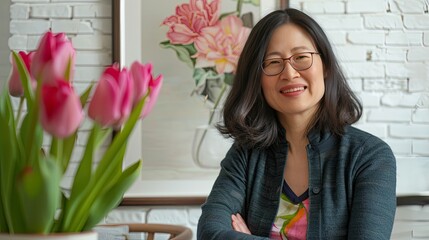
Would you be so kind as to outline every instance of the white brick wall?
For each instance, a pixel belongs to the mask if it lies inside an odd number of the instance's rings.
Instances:
[[[423,0],[328,0],[321,1],[302,0],[290,0],[291,6],[302,10],[315,18],[328,33],[336,50],[337,55],[353,87],[363,102],[365,114],[361,121],[356,125],[381,137],[389,143],[398,157],[427,157],[429,150],[429,142],[423,139],[429,139],[429,106],[427,95],[429,87],[429,26],[428,2]],[[355,89],[356,79],[363,79],[362,89]]]
[[[9,29],[9,20],[10,16],[8,7],[9,3],[3,3],[4,7],[0,8],[0,30],[2,34],[0,34],[0,57],[1,55],[0,62],[0,91],[2,91],[10,72],[10,63],[8,58],[6,57],[8,56],[10,51],[8,47]]]
[[[111,4],[112,0],[88,0],[84,1],[62,0],[12,0],[10,7],[10,15],[8,43],[10,50],[21,50],[30,51],[36,49],[41,36],[50,29],[55,33],[61,32],[65,32],[72,42],[76,50],[76,64],[74,82],[75,87],[79,93],[83,92],[90,83],[97,81],[105,66],[111,64],[112,58]],[[72,176],[80,158],[85,144],[90,125],[87,120],[80,129],[78,136],[77,145],[72,159],[70,168],[66,175],[68,177]],[[46,137],[44,142],[49,145],[49,137]]]
[[[364,107],[363,118],[356,126],[382,138],[391,146],[398,159],[398,190],[402,191],[412,185],[414,190],[428,189],[428,185],[421,175],[422,181],[410,183],[407,179],[414,179],[412,168],[427,172],[429,168],[429,24],[428,1],[422,0],[291,0],[290,5],[306,12],[312,16],[324,27],[334,46],[352,87],[362,100]],[[76,88],[82,90],[90,81],[96,81],[104,66],[110,62],[111,56],[111,0],[12,0],[10,11],[10,29],[9,48],[17,50],[30,50],[34,49],[41,34],[50,28],[55,32],[62,31],[67,33],[77,50],[77,64],[75,78]],[[104,221],[108,223],[117,222],[162,222],[182,224],[190,227],[195,230],[200,212],[199,207],[154,207],[121,207],[114,211]],[[82,139],[86,133],[82,132],[78,138]],[[78,145],[85,144],[79,139]]]

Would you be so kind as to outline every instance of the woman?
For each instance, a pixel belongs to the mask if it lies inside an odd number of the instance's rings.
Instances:
[[[220,173],[206,202],[203,206],[198,226],[198,239],[368,239],[390,239],[396,206],[396,169],[395,158],[389,146],[378,138],[349,125],[358,121],[362,113],[362,106],[348,85],[325,34],[321,28],[312,18],[295,9],[274,11],[259,21],[253,29],[241,54],[233,86],[224,106],[224,126],[219,126],[220,132],[233,138],[235,142],[222,162]]]

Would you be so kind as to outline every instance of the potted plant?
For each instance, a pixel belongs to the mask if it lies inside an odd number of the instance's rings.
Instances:
[[[9,81],[9,94],[6,89],[0,95],[0,238],[35,239],[46,239],[50,236],[58,240],[65,233],[79,233],[89,231],[120,203],[125,192],[138,176],[141,168],[140,160],[123,170],[122,165],[128,138],[138,120],[148,114],[154,106],[163,81],[163,76],[152,77],[152,65],[134,62],[129,70],[114,64],[106,68],[100,78],[92,95],[92,84],[79,97],[73,87],[73,77],[75,50],[64,33],[54,34],[48,31],[42,38],[36,51],[28,53],[22,52],[12,52],[12,70]],[[61,187],[61,181],[69,165],[78,135],[78,130],[85,116],[83,109],[88,109],[88,115],[92,120],[93,125],[86,140],[86,144],[70,190],[66,192]],[[100,152],[100,146],[112,133],[113,128],[116,133],[110,145]],[[17,112],[13,108],[10,95],[21,98]],[[97,239],[96,233],[86,233],[76,238],[83,239],[88,236]],[[92,168],[96,154],[101,157],[96,168]],[[50,139],[50,146],[43,146],[44,138]]]

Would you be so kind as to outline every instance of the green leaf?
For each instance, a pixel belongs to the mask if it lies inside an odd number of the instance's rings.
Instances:
[[[249,3],[249,2],[254,5],[256,6],[260,6],[260,0],[246,0],[243,2],[248,3]]]
[[[28,155],[21,157],[26,160],[27,165],[32,165],[37,155],[41,150],[41,146],[43,141],[43,131],[38,120],[39,116],[39,104],[33,104],[38,103],[41,93],[41,79],[39,79],[36,90],[36,94],[34,100],[30,98],[26,98],[27,104],[28,112],[23,121],[19,132],[20,138],[23,144],[23,148],[26,150],[21,152]],[[20,58],[15,54],[14,55],[19,62]],[[32,105],[28,105],[30,101],[34,101]],[[31,91],[31,89],[28,90]]]
[[[234,11],[230,12],[222,13],[219,18],[220,19],[221,19],[230,15],[238,15],[238,12],[237,11]]]
[[[91,208],[89,216],[87,221],[84,226],[83,230],[90,230],[104,218],[106,214],[119,205],[126,191],[132,184],[136,180],[140,173],[142,165],[141,160],[128,167],[122,174],[117,181],[110,189],[106,189],[102,195],[98,196]]]
[[[113,157],[111,168],[116,170],[108,174],[110,175],[105,178],[104,184],[100,186],[100,193],[94,198],[94,202],[97,197],[103,194],[107,190],[111,188],[117,181],[120,177],[122,173],[122,160],[124,156],[126,148],[126,144],[123,144],[119,152]],[[72,190],[72,194],[69,201],[70,205],[70,210],[66,213],[76,212],[82,208],[81,202],[86,200],[86,196],[97,188],[90,184],[86,184],[86,182],[95,182],[90,179],[97,179],[96,176],[93,176],[81,186],[85,186],[81,188],[79,192]],[[84,205],[88,207],[88,211],[82,212],[77,221],[75,218],[73,225],[67,228],[71,231],[83,231],[83,228],[88,218],[92,207],[94,203]],[[63,222],[66,226],[70,222]],[[75,183],[73,187],[74,189],[76,184]],[[104,213],[107,214],[108,210]]]
[[[82,194],[78,196],[75,200],[70,202],[70,204],[66,209],[65,218],[63,224],[63,231],[81,231],[84,226],[86,220],[90,209],[96,198],[96,197],[102,193],[107,183],[111,181],[110,177],[116,172],[118,171],[118,162],[123,160],[115,156],[122,153],[120,153],[133,129],[140,117],[144,104],[149,93],[145,97],[140,100],[133,110],[129,118],[125,124],[122,131],[117,134],[112,143],[107,149],[103,155],[96,170],[95,174],[88,183],[88,186]]]
[[[62,159],[61,164],[62,162],[62,172],[64,173],[66,170],[69,164],[73,152],[77,137],[77,131],[70,136],[64,139],[63,140]]]
[[[51,232],[59,232],[59,229],[62,222],[62,220],[64,216],[64,211],[60,211],[59,215],[57,217],[54,221],[54,223],[51,229]],[[61,198],[60,205],[59,209],[65,209],[65,205],[68,199],[66,197],[64,192],[61,192]]]
[[[58,165],[62,167],[62,158],[63,152],[62,154],[63,148],[63,140],[61,139],[55,138],[57,137],[52,136],[51,142],[49,155],[54,159],[56,160]]]
[[[60,202],[61,193],[60,188],[61,172],[54,159],[41,157],[35,161],[35,165],[25,168],[21,174],[17,181],[17,187],[20,203],[23,210],[26,229],[25,232],[30,233],[49,233],[54,222],[54,218]]]
[[[95,148],[95,144],[96,136],[101,128],[95,124],[91,131],[87,141],[85,151],[81,160],[78,168],[75,174],[70,196],[70,203],[80,195],[87,186],[91,178],[93,159]]]
[[[255,6],[260,6],[260,0],[239,0],[242,1],[244,3],[249,4],[249,3]]]
[[[0,197],[0,232],[9,232],[6,218],[5,213],[3,209],[3,204],[2,197]],[[0,186],[0,196],[1,194],[1,190],[2,188],[0,184]]]
[[[224,81],[225,83],[226,84],[230,86],[232,86],[234,79],[234,74],[230,73],[225,73]]]
[[[21,152],[28,155],[21,156],[25,163],[23,164],[31,165],[35,161],[34,157],[40,152],[43,142],[43,130],[39,123],[37,118],[39,114],[35,113],[28,113],[24,118],[19,132],[20,140],[22,143],[25,150]],[[34,107],[37,108],[39,107]]]
[[[165,41],[160,43],[160,47],[167,49],[169,48],[175,51],[178,58],[185,63],[191,68],[194,68],[196,60],[195,59],[190,56],[192,56],[197,52],[195,48],[192,44],[186,45],[178,45],[172,44],[168,41]]]
[[[64,75],[64,79],[69,82],[71,82],[72,65],[72,56],[70,56],[68,60],[66,69]]]
[[[209,78],[217,78],[222,76],[218,74],[211,68],[195,68],[193,74],[193,78],[197,87],[202,87],[206,84],[206,80]]]
[[[208,74],[206,70],[201,68],[195,68],[193,72],[193,77],[195,84],[195,86],[203,86],[205,83]]]
[[[0,194],[1,201],[0,209],[1,229],[4,229],[12,233],[19,231],[24,227],[22,216],[23,215],[19,205],[14,203],[20,199],[16,196],[15,181],[17,173],[17,169],[21,169],[22,161],[12,161],[15,160],[20,160],[18,148],[18,139],[16,135],[16,124],[14,118],[10,97],[5,89],[2,93],[0,99],[0,131],[2,135],[0,138]]]
[[[80,97],[80,101],[82,106],[83,109],[86,104],[89,96],[93,86],[92,83],[82,94]]]

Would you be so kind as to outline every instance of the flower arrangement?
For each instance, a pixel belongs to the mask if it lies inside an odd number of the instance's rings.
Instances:
[[[179,59],[184,62],[193,69],[193,78],[195,82],[195,88],[194,92],[200,94],[211,103],[214,109],[217,107],[227,87],[232,84],[239,56],[250,32],[250,28],[246,27],[240,17],[243,0],[237,0],[237,10],[229,13],[220,14],[220,8],[221,0],[190,0],[190,2],[179,5],[176,8],[175,14],[168,17],[161,24],[169,27],[166,35],[168,40],[160,43],[161,47],[171,49],[175,51]],[[259,5],[259,0],[252,0],[252,4]]]
[[[98,223],[115,207],[119,204],[125,192],[138,176],[141,168],[140,160],[123,170],[122,165],[128,138],[137,121],[148,114],[154,106],[163,81],[163,76],[152,77],[152,64],[144,65],[136,61],[129,68],[120,68],[116,63],[106,68],[98,81],[90,102],[88,99],[92,92],[92,86],[88,87],[79,97],[72,86],[75,54],[75,50],[65,34],[48,32],[42,38],[36,51],[28,53],[24,52],[12,52],[12,70],[9,81],[9,95],[6,90],[1,93],[0,100],[0,194],[0,232],[12,233],[36,233],[47,234],[53,232],[79,232],[92,229]],[[87,102],[88,116],[94,121],[69,193],[62,190],[60,184],[73,153],[77,136],[77,131],[84,117],[84,111]],[[97,167],[93,169],[94,156],[108,136],[111,136],[112,128],[117,131],[111,143],[102,154]],[[20,106],[15,115],[10,96],[20,97]],[[49,147],[42,146],[43,138],[48,135],[52,139]],[[21,114],[23,103],[27,104],[25,114]]]

